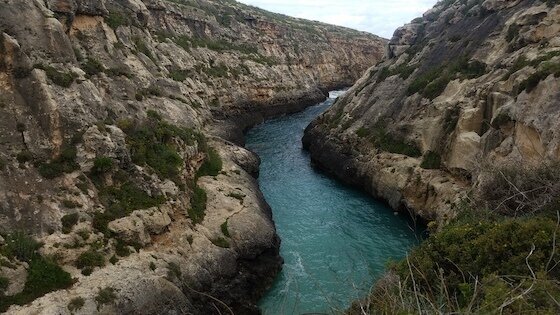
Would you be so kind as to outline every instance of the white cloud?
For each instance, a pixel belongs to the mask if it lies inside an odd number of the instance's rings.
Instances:
[[[435,4],[438,0],[347,0],[343,1],[339,0],[238,0],[241,2],[257,6],[270,11],[286,14],[292,16],[325,22],[370,32],[388,38],[390,38],[396,28],[404,24],[421,15]]]

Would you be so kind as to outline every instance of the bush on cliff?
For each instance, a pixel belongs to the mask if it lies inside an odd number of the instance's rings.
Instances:
[[[5,312],[12,304],[24,305],[52,291],[68,288],[74,283],[70,275],[66,272],[52,259],[40,256],[37,250],[40,248],[41,244],[35,241],[33,238],[22,232],[15,232],[6,236],[6,244],[0,250],[5,255],[28,263],[27,276],[23,291],[13,296],[0,296],[0,312]]]
[[[499,313],[514,314],[537,313],[558,313],[560,307],[556,301],[560,300],[560,269],[557,265],[560,260],[560,250],[556,237],[560,231],[556,219],[540,218],[508,219],[481,221],[465,220],[451,224],[432,236],[424,243],[413,251],[407,259],[393,266],[390,273],[383,280],[379,282],[367,300],[354,304],[350,314],[386,314],[451,313]]]
[[[202,135],[188,128],[180,128],[163,121],[160,115],[152,111],[147,112],[148,119],[140,124],[130,126],[124,130],[127,135],[127,141],[132,155],[132,159],[135,164],[142,166],[148,166],[154,170],[160,177],[170,179],[179,182],[179,170],[183,165],[183,161],[178,152],[178,148],[177,139],[183,142],[187,145],[192,145],[197,143],[205,149],[205,141]]]

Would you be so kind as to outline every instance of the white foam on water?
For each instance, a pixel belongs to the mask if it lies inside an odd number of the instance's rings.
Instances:
[[[330,91],[329,94],[329,98],[331,99],[335,99],[343,95],[347,92],[347,88],[346,90]]]

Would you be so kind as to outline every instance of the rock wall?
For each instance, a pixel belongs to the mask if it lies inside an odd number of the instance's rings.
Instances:
[[[560,7],[557,1],[502,1],[458,0],[440,2],[433,9],[396,31],[387,48],[388,59],[371,68],[333,107],[309,126],[303,141],[315,162],[349,183],[362,187],[374,195],[386,200],[393,208],[415,214],[426,220],[442,223],[456,216],[462,199],[476,195],[486,172],[496,165],[517,167],[558,160],[560,156],[559,110],[560,98]]]
[[[279,244],[271,214],[254,178],[258,173],[258,157],[229,141],[242,142],[242,130],[266,118],[295,111],[324,99],[327,90],[352,84],[363,72],[383,57],[385,40],[366,33],[274,14],[231,1],[175,0],[58,0],[36,1],[12,0],[0,2],[0,234],[0,247],[9,248],[10,235],[19,230],[27,231],[43,243],[39,254],[57,263],[74,278],[72,287],[46,294],[25,306],[11,306],[9,314],[71,314],[125,313],[144,314],[184,313],[205,314],[233,311],[237,314],[259,313],[255,304],[280,269]],[[0,277],[8,280],[7,298],[29,293],[24,285],[30,263],[9,255],[0,259]]]

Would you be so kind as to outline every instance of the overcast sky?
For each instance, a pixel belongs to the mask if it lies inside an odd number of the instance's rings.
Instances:
[[[332,24],[345,26],[351,28],[370,32],[386,38],[390,38],[396,28],[404,24],[421,15],[435,4],[438,0],[238,0],[238,1],[256,6],[271,11],[305,19],[316,20]]]

